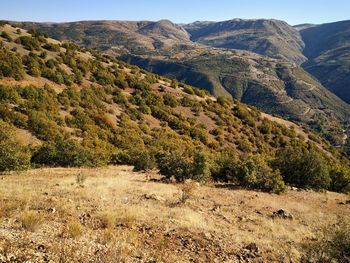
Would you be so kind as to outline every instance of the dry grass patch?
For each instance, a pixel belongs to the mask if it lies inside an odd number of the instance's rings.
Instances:
[[[11,244],[8,253],[16,253],[18,259],[25,258],[34,262],[42,260],[36,258],[38,245],[45,244],[46,254],[52,262],[124,262],[212,262],[234,262],[247,245],[254,243],[259,249],[259,253],[266,262],[280,262],[291,257],[294,262],[299,262],[302,251],[301,245],[306,239],[310,240],[316,237],[316,230],[322,225],[332,226],[336,219],[350,214],[350,206],[345,204],[349,196],[330,192],[324,193],[291,190],[282,195],[277,195],[260,192],[203,186],[187,182],[183,184],[167,184],[146,180],[146,174],[133,172],[131,167],[120,166],[91,169],[64,169],[60,168],[32,170],[3,176],[0,185],[0,213],[3,219],[0,223],[0,251],[2,239]],[[274,210],[283,209],[293,214],[294,220],[272,217]],[[76,182],[77,174],[82,174],[89,178],[84,183],[84,188],[78,187]],[[29,231],[26,229],[35,229],[40,225],[39,231]],[[159,176],[151,174],[152,179]],[[18,228],[17,219],[22,227]],[[45,217],[45,224],[40,223]]]
[[[23,211],[19,219],[21,224],[22,228],[28,231],[32,231],[33,232],[42,224],[44,220],[43,216],[36,212],[32,211]]]
[[[68,223],[66,229],[65,228],[65,233],[63,233],[63,236],[66,235],[71,238],[75,238],[79,237],[83,234],[84,230],[84,228],[82,224],[78,221],[76,220],[72,220],[72,221]]]

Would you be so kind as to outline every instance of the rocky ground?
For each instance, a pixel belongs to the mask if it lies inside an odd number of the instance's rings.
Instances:
[[[277,195],[231,188],[226,185],[211,185],[201,186],[195,183],[175,184],[161,182],[159,176],[154,173],[145,174],[133,172],[131,167],[120,166],[94,169],[40,169],[0,176],[0,262],[298,262],[302,253],[302,244],[314,239],[319,228],[333,224],[338,218],[343,218],[350,215],[350,207],[349,196],[329,192],[321,193],[291,189],[286,194]]]

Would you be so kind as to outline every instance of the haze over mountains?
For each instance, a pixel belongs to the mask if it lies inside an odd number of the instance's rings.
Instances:
[[[87,21],[67,23],[16,23],[21,27],[34,28],[54,38],[73,41],[83,46],[95,48],[157,73],[178,79],[192,85],[205,88],[216,95],[232,96],[244,102],[255,106],[269,113],[280,115],[287,118],[308,123],[317,123],[318,129],[330,131],[339,139],[343,137],[342,130],[350,119],[350,84],[349,71],[350,21],[320,25],[302,24],[294,27],[283,21],[264,19],[252,20],[234,19],[221,22],[196,22],[184,25],[175,24],[168,20],[154,21]]]

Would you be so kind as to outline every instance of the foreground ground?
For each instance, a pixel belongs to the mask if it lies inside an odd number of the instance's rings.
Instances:
[[[133,173],[131,167],[121,166],[93,169],[42,169],[0,176],[0,262],[203,262],[292,262],[297,262],[300,256],[302,243],[313,239],[318,228],[332,224],[339,218],[350,215],[350,205],[346,203],[350,196],[327,192],[323,193],[289,190],[287,194],[279,195],[214,186],[199,186],[195,183],[179,184],[166,184],[159,181],[156,174]],[[292,214],[293,218],[273,217],[273,212],[282,209]]]

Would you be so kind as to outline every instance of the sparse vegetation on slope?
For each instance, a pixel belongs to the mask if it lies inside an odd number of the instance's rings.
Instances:
[[[113,54],[132,64],[138,65],[155,73],[177,79],[191,85],[207,89],[216,96],[228,96],[257,107],[265,112],[304,123],[313,128],[313,124],[320,117],[325,120],[322,124],[322,135],[334,145],[339,146],[344,144],[344,134],[349,132],[347,127],[350,117],[350,106],[330,92],[293,62],[301,63],[306,60],[302,53],[304,44],[298,31],[283,21],[273,20],[244,20],[237,19],[223,22],[199,22],[183,26],[175,25],[168,21],[149,22],[111,21],[90,21],[58,24],[42,23],[15,23],[28,28],[34,28],[62,40],[70,40],[87,47],[92,47],[109,54]],[[252,51],[270,57],[260,56],[248,51]],[[231,48],[243,49],[247,51],[239,51]],[[321,76],[328,79],[327,74]]]
[[[15,76],[4,77],[0,82],[0,117],[9,127],[26,130],[42,142],[38,145],[30,147],[31,166],[98,166],[110,164],[126,164],[135,165],[135,170],[146,170],[157,169],[166,177],[182,181],[189,179],[200,181],[222,180],[244,187],[279,193],[284,191],[284,182],[294,184],[284,171],[284,161],[280,155],[275,153],[299,143],[307,154],[318,149],[317,158],[304,159],[305,155],[299,155],[287,165],[298,167],[300,158],[309,165],[322,167],[314,173],[302,170],[305,181],[296,184],[300,187],[310,187],[318,189],[330,189],[335,183],[336,177],[329,178],[329,171],[334,162],[346,167],[346,163],[341,163],[341,155],[324,140],[309,131],[305,130],[309,135],[302,135],[295,130],[262,117],[258,110],[231,99],[220,97],[216,99],[205,92],[181,83],[160,77],[97,52],[82,49],[77,45],[69,43],[61,44],[34,31],[30,33],[23,30],[22,36],[17,33],[17,28],[6,26],[10,35],[16,35],[18,40],[25,36],[40,45],[29,51],[21,41],[2,42],[2,47],[8,55],[3,58],[10,65],[17,65],[10,63],[14,56],[20,61],[18,65],[23,73],[20,79],[16,80]],[[228,166],[220,161],[227,152],[231,153],[233,164]],[[338,187],[337,191],[345,191],[349,185],[345,176],[343,185]],[[1,170],[10,170],[18,168],[10,163]],[[275,167],[269,163],[273,159],[280,164]],[[54,43],[55,48],[48,48],[48,43]],[[31,79],[31,85],[26,84]]]

